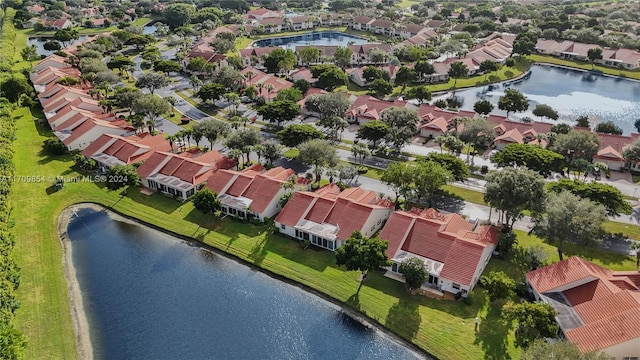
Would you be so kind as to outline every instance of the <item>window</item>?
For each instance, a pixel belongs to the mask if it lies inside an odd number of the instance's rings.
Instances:
[[[328,241],[329,247],[330,250],[334,250],[334,241]]]
[[[397,263],[393,263],[392,266],[392,271],[394,272],[398,272],[398,265]]]
[[[286,225],[284,224],[282,224],[280,225],[281,229],[286,229]]]
[[[453,289],[460,290],[460,284],[454,283],[453,282],[452,287]]]
[[[327,241],[326,239],[322,239],[322,246],[326,248],[327,248],[328,244],[327,245]]]

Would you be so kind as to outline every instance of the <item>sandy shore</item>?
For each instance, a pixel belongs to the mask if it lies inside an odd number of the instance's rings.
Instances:
[[[94,356],[90,333],[90,329],[84,308],[82,295],[71,257],[71,244],[67,234],[67,227],[74,213],[81,209],[92,209],[96,211],[107,211],[109,216],[113,219],[143,226],[158,232],[172,237],[189,245],[198,247],[230,260],[259,271],[273,278],[297,287],[318,297],[330,306],[378,333],[382,336],[405,347],[418,357],[428,360],[435,359],[413,344],[400,337],[376,321],[321,292],[289,279],[256,266],[241,259],[193,239],[185,237],[106,208],[100,205],[89,203],[83,203],[70,206],[61,213],[58,219],[58,231],[63,250],[63,258],[64,272],[68,287],[72,320],[75,332],[78,355],[79,360],[87,359],[92,360]]]
[[[91,208],[101,212],[103,208],[94,204],[80,204],[65,208],[58,218],[58,233],[62,248],[62,257],[64,272],[68,290],[71,315],[75,334],[78,359],[85,360],[91,360],[94,358],[93,349],[90,336],[89,326],[84,307],[82,295],[72,260],[72,253],[70,240],[67,233],[67,227],[75,211],[82,208]]]

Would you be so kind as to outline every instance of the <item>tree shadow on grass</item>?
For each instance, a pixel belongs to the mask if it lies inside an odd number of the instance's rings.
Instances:
[[[476,331],[476,338],[474,344],[480,344],[485,354],[485,359],[490,360],[505,360],[512,359],[508,353],[508,346],[507,342],[509,327],[502,322],[501,315],[502,306],[497,304],[489,304],[489,310],[486,316],[480,319],[480,323]],[[485,301],[489,300],[485,297]]]
[[[404,338],[410,340],[414,339],[419,329],[422,320],[419,311],[420,301],[413,296],[407,296],[409,295],[399,298],[399,301],[390,308],[385,321],[385,326],[392,329]]]
[[[262,262],[268,253],[267,249],[268,241],[269,237],[264,236],[261,240],[256,242],[252,248],[248,256],[252,259],[255,265],[260,266]]]
[[[359,311],[360,311],[360,305],[359,292],[357,292],[355,293],[347,299],[346,304],[355,309]]]

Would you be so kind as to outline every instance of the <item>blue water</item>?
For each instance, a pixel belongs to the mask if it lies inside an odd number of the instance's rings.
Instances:
[[[321,32],[315,32],[292,36],[281,37],[277,37],[259,40],[254,43],[254,47],[280,46],[286,49],[290,49],[295,50],[295,46],[302,46],[313,45],[317,46],[321,45],[344,46],[348,45],[351,41],[354,45],[358,45],[368,43],[368,40],[356,36],[334,31],[325,31]]]
[[[154,25],[148,25],[143,27],[143,34],[145,35],[149,34],[153,34],[156,32],[157,28],[154,23]]]
[[[549,66],[533,66],[531,76],[517,83],[512,84],[511,87],[519,90],[525,94],[530,100],[529,112],[510,114],[513,119],[529,116],[537,121],[541,120],[531,114],[536,104],[541,103],[549,105],[559,113],[561,121],[571,122],[582,115],[593,115],[592,125],[601,121],[612,121],[622,128],[625,133],[635,132],[634,123],[636,119],[640,118],[640,82],[635,81]],[[495,105],[494,113],[506,115],[496,107],[499,97],[503,95],[506,88],[500,86],[496,89],[487,92],[485,87],[456,91],[456,95],[464,100],[462,108],[472,110],[475,102],[480,95]]]
[[[72,260],[75,267],[91,331],[91,337],[97,359],[333,359],[417,359],[412,352],[347,317],[327,302],[298,288],[279,281],[237,263],[198,248],[189,246],[176,239],[139,225],[112,219],[106,212],[84,209],[69,222],[68,232],[72,248]]]
[[[38,55],[48,56],[54,53],[55,51],[44,50],[44,45],[47,41],[56,40],[52,37],[29,37],[27,40],[27,46],[35,45],[37,50]],[[80,35],[78,40],[76,40],[72,43],[69,43],[72,45],[82,41],[88,37],[88,35]],[[64,50],[64,44],[60,43]]]

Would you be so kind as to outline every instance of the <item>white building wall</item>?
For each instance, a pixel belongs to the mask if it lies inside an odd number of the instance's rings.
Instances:
[[[261,221],[263,221],[267,218],[269,218],[275,216],[281,209],[279,205],[279,201],[286,191],[285,189],[280,188],[269,204],[267,206],[262,214],[258,214],[258,217],[259,215]]]
[[[608,355],[613,359],[622,360],[628,357],[634,358],[632,357],[640,358],[640,337],[618,344],[601,350]]]
[[[292,226],[285,226],[283,230],[283,226],[281,223],[275,222],[275,224],[280,233],[295,238],[295,228]]]
[[[493,246],[488,246],[483,250],[482,255],[475,270],[469,290],[471,290],[474,288],[483,272],[489,262],[494,251],[497,245],[491,245]]]
[[[125,136],[134,134],[132,132],[124,129],[116,128],[105,128],[98,126],[96,126],[85,133],[67,146],[70,151],[78,149],[79,150],[83,150],[103,134],[109,134]]]
[[[367,220],[364,224],[361,230],[362,234],[366,237],[370,237],[374,235],[382,226],[386,220],[387,220],[391,213],[392,209],[374,209]]]

